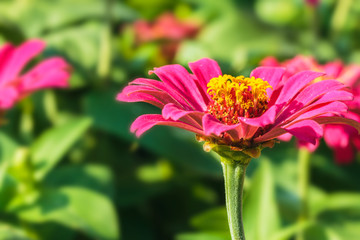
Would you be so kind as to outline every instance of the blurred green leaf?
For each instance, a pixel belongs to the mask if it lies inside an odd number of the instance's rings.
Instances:
[[[118,220],[117,220],[115,208],[108,198],[93,191],[78,187],[65,187],[55,190],[51,190],[42,194],[41,198],[32,205],[16,211],[16,214],[23,220],[36,223],[43,223],[49,221],[53,221],[77,230],[82,230],[92,237],[100,239],[118,239],[119,237]]]
[[[220,207],[218,208],[212,209],[196,216],[191,219],[191,225],[195,228],[202,231],[214,231],[227,232],[230,237],[226,208],[224,207]]]
[[[91,125],[91,119],[84,117],[79,118],[75,118],[70,120],[61,126],[57,126],[44,132],[32,145],[30,151],[31,160],[35,170],[35,178],[39,180],[43,178],[57,163],[67,152],[70,148],[84,133]]]
[[[229,238],[228,234],[224,234],[216,232],[201,232],[199,233],[184,233],[177,235],[175,239],[178,240],[230,240],[230,236]]]
[[[31,237],[27,232],[20,228],[9,224],[0,222],[0,239],[3,240],[33,240],[36,238]]]
[[[273,234],[270,239],[273,240],[287,240],[294,236],[296,234],[301,231],[303,231],[308,228],[314,224],[313,222],[308,221],[306,222],[296,223],[292,225],[285,227]]]
[[[4,133],[2,132],[0,132],[0,166],[3,162],[11,160],[14,156],[16,150],[19,146],[19,144]]]
[[[330,194],[325,197],[324,199],[311,209],[312,210],[314,215],[318,215],[319,214],[323,211],[334,210],[346,210],[356,211],[360,213],[360,194],[356,193],[333,193],[335,194]]]
[[[100,165],[90,164],[75,166],[71,165],[55,169],[46,177],[44,181],[47,186],[56,188],[60,187],[69,186],[73,186],[86,188],[103,194],[111,198],[114,198],[113,179],[112,173],[108,167]]]
[[[250,186],[245,194],[243,205],[244,210],[243,219],[245,232],[248,239],[257,240],[266,240],[280,228],[280,217],[279,215],[275,197],[275,187],[270,162],[263,160],[259,163],[259,167],[252,178]]]

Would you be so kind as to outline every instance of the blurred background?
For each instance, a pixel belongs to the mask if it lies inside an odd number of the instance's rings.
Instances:
[[[283,61],[298,54],[312,55],[321,63],[340,59],[346,63],[360,63],[360,0],[324,0],[316,1],[294,0],[146,0],[0,0],[0,45],[8,41],[18,45],[28,39],[37,38],[47,42],[47,49],[32,64],[51,56],[62,56],[73,66],[69,89],[40,91],[25,99],[5,114],[6,124],[0,128],[0,239],[56,239],[188,240],[229,240],[221,166],[216,155],[204,152],[192,133],[168,127],[156,127],[137,140],[128,128],[136,117],[145,113],[156,113],[160,110],[146,104],[126,104],[115,101],[116,94],[130,81],[137,77],[148,77],[148,69],[170,63],[179,63],[186,66],[188,62],[207,57],[217,60],[225,74],[246,75],[266,56],[274,56]],[[322,141],[319,148],[311,157],[308,215],[305,221],[298,221],[301,202],[298,196],[298,152],[295,142],[283,142],[272,149],[265,149],[259,159],[254,159],[248,168],[245,186],[244,217],[247,239],[252,240],[294,239],[299,230],[305,231],[304,240],[360,240],[360,159],[358,155],[349,165],[335,163],[332,151]]]

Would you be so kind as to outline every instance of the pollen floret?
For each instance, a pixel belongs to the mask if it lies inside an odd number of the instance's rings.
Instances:
[[[267,81],[264,81],[260,78],[251,77],[247,79],[243,76],[234,77],[226,74],[216,78],[212,78],[207,85],[207,93],[211,96],[211,100],[207,108],[208,112],[222,122],[228,125],[235,124],[239,122],[238,118],[241,117],[253,118],[262,115],[262,113],[266,111],[268,102],[268,95],[265,89],[272,88]]]

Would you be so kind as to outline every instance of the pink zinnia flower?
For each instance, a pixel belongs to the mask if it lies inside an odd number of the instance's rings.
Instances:
[[[340,114],[348,119],[352,119],[358,122],[360,121],[360,88],[359,84],[360,76],[360,66],[355,64],[346,66],[340,61],[331,62],[323,65],[318,64],[315,59],[311,57],[297,56],[296,57],[282,63],[278,62],[275,58],[271,57],[265,58],[260,64],[264,66],[281,66],[286,67],[287,71],[286,75],[290,76],[298,72],[306,70],[314,70],[326,73],[326,76],[323,76],[322,79],[335,79],[349,87],[354,96],[353,100],[345,101],[350,111]],[[338,163],[347,163],[354,159],[354,149],[360,150],[360,137],[357,132],[353,127],[344,125],[335,125],[331,124],[324,127],[324,138],[327,145],[334,149],[336,159]],[[306,144],[305,145],[311,151],[317,149]],[[287,140],[285,135],[284,140]]]
[[[192,74],[180,65],[168,65],[156,68],[148,73],[155,73],[161,81],[143,78],[135,79],[117,96],[117,100],[127,102],[147,102],[162,109],[162,114],[148,114],[140,116],[134,121],[130,129],[138,136],[156,125],[165,125],[178,127],[196,133],[199,138],[206,141],[205,147],[224,147],[229,150],[241,151],[252,157],[257,157],[263,147],[272,146],[276,138],[288,132],[303,141],[315,144],[317,139],[323,135],[323,129],[320,124],[340,123],[349,124],[359,129],[359,123],[353,120],[335,116],[347,111],[347,106],[342,101],[352,100],[352,94],[345,90],[343,84],[335,80],[326,80],[314,84],[313,80],[323,76],[323,72],[305,71],[293,75],[282,85],[282,79],[285,72],[285,68],[273,67],[260,67],[253,70],[249,78],[241,76],[235,77],[228,75],[223,75],[216,61],[209,59],[203,59],[189,64]]]
[[[59,87],[67,87],[70,74],[70,66],[61,57],[54,57],[46,59],[31,69],[23,73],[23,70],[26,64],[33,58],[42,52],[45,47],[45,43],[40,40],[30,40],[17,47],[16,47],[9,43],[6,44],[0,48],[0,110],[1,112],[12,107],[15,103],[31,93],[42,88]]]

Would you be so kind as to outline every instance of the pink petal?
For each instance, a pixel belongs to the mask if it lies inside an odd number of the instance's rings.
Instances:
[[[316,143],[315,145],[308,142],[300,141],[299,139],[298,144],[298,148],[300,148],[305,147],[309,152],[313,152],[319,147],[319,143],[320,145],[319,139],[316,139]]]
[[[202,95],[199,90],[192,76],[188,73],[186,69],[180,65],[175,64],[173,65],[168,65],[157,68],[150,72],[154,72],[165,84],[176,92],[181,96],[188,102],[190,106],[192,106],[194,110],[202,111],[206,111],[206,105]]]
[[[334,148],[335,147],[341,147],[343,148],[349,145],[350,143],[350,137],[345,131],[343,127],[345,125],[327,125],[324,130],[324,139],[329,146]]]
[[[315,83],[308,86],[297,96],[295,98],[277,118],[276,120],[276,124],[280,123],[295,114],[299,114],[299,110],[303,108],[316,99],[324,94],[329,94],[327,93],[332,92],[328,95],[331,96],[331,101],[335,101],[342,97],[348,99],[351,94],[347,92],[337,92],[332,95],[333,91],[344,87],[344,85],[334,80],[325,80],[320,82]],[[339,93],[343,93],[344,97],[343,95]]]
[[[284,105],[290,100],[304,87],[309,83],[315,79],[319,77],[324,75],[324,73],[315,72],[311,71],[302,71],[292,76],[286,81],[282,90],[275,104]]]
[[[256,68],[251,72],[250,77],[260,78],[263,80],[268,82],[272,87],[272,88],[273,89],[269,88],[266,90],[269,98],[271,98],[272,93],[273,91],[277,86],[281,80],[286,70],[285,68],[275,67],[259,67],[257,68]]]
[[[267,110],[259,117],[255,118],[248,118],[240,117],[239,120],[244,123],[248,125],[259,127],[264,127],[275,122],[275,119],[277,111],[277,106],[273,105]]]
[[[348,86],[354,86],[360,78],[360,66],[358,65],[352,65],[345,68],[338,77],[338,80],[347,85]]]
[[[162,116],[166,119],[178,120],[183,117],[189,115],[191,115],[191,117],[196,117],[197,120],[200,120],[204,114],[203,112],[193,111],[187,111],[172,103],[168,103],[170,104],[166,104],[162,110]]]
[[[326,73],[328,75],[334,78],[338,78],[344,67],[343,63],[340,61],[333,61],[335,62],[331,62],[324,65],[324,70]]]
[[[352,119],[345,118],[341,117],[333,116],[335,117],[319,117],[312,119],[315,121],[320,124],[343,124],[351,126],[355,128],[358,132],[360,135],[360,123]]]
[[[211,59],[207,58],[204,58],[197,61],[188,64],[191,70],[195,75],[201,87],[202,91],[206,93],[207,91],[207,85],[209,81],[213,78],[219,77],[222,73],[220,68],[217,62]],[[209,98],[205,100],[206,104],[208,104]]]
[[[271,56],[269,57],[267,57],[262,60],[261,60],[260,64],[261,66],[276,67],[280,66],[280,64],[275,57]]]
[[[126,102],[146,102],[155,106],[159,108],[163,108],[164,104],[163,102],[158,99],[160,99],[164,98],[166,94],[162,92],[159,92],[148,90],[131,91],[129,88],[132,86],[126,86],[123,91],[117,95],[116,100]]]
[[[1,78],[2,73],[4,70],[4,68],[9,61],[12,55],[15,50],[15,47],[12,45],[8,43],[8,44],[3,45],[0,50],[0,84],[2,83]],[[8,81],[10,80],[14,80],[12,79],[8,79]],[[6,79],[2,80],[5,81],[6,81]],[[4,81],[3,84],[5,83]]]
[[[45,44],[43,41],[39,40],[29,40],[21,45],[13,51],[11,55],[5,64],[0,75],[0,82],[11,80],[15,79],[20,72],[27,63],[33,58],[37,55],[45,48]]]
[[[279,140],[287,142],[291,140],[292,136],[291,134],[287,133],[285,134],[284,134],[278,137]]]
[[[33,91],[38,89],[52,87],[68,87],[68,80],[70,77],[70,67],[65,60],[59,57],[54,57],[45,60],[40,63],[21,77],[22,78],[21,85],[22,91],[27,92]]]
[[[204,134],[207,136],[209,136],[213,134],[217,136],[221,135],[224,132],[238,128],[241,124],[230,125],[226,125],[222,123],[210,114],[205,114],[202,120],[203,120],[203,124],[202,122]]]
[[[342,112],[346,112],[348,108],[346,104],[342,102],[331,102],[325,105],[319,105],[311,109],[310,110],[306,109],[306,112],[302,113],[295,121],[311,118],[312,118],[323,115],[329,113],[331,113],[338,114]]]
[[[19,95],[15,88],[10,86],[11,87],[0,87],[0,110],[3,109],[7,109],[11,108],[18,99],[19,97]]]
[[[316,143],[316,139],[320,138],[323,134],[323,128],[316,122],[312,120],[304,120],[291,125],[285,128],[284,129],[291,134],[298,138],[299,140],[312,143],[314,146]]]
[[[155,89],[166,93],[170,96],[177,102],[182,106],[188,109],[192,109],[191,108],[187,102],[176,92],[171,88],[167,87],[163,82],[151,79],[142,78],[138,78],[128,84],[131,85],[137,85],[151,87]]]
[[[174,99],[170,97],[168,93],[156,90],[150,87],[137,85],[130,85],[126,87],[125,87],[122,92],[118,94],[116,98],[118,101],[131,102],[147,102],[158,107],[161,108],[166,104],[169,103],[173,103],[178,104]],[[149,100],[152,102],[148,102]]]
[[[132,124],[130,128],[130,131],[135,133],[137,137],[141,136],[142,134],[151,128],[156,125],[164,125],[176,127],[180,128],[199,134],[203,135],[204,133],[199,129],[188,124],[179,121],[165,120],[161,115],[157,114],[146,114],[138,117]]]

